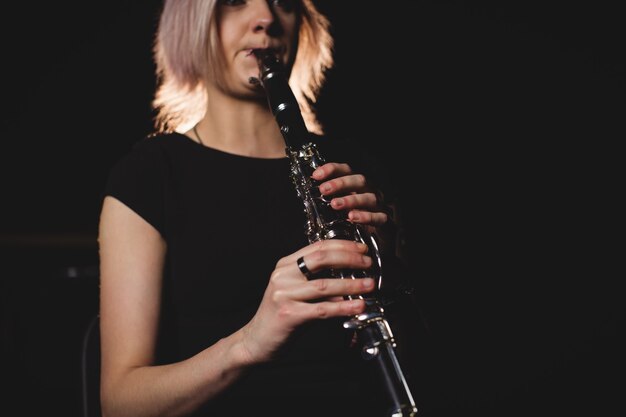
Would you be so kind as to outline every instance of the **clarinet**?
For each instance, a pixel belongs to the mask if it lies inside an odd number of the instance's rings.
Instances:
[[[250,83],[260,83],[265,90],[269,106],[278,124],[286,145],[286,153],[290,160],[290,176],[299,197],[303,200],[306,217],[305,233],[310,243],[325,239],[342,239],[358,241],[367,245],[374,260],[371,270],[335,270],[321,271],[335,278],[352,279],[373,276],[377,281],[380,289],[382,264],[380,253],[374,236],[363,227],[348,221],[346,212],[334,210],[330,205],[330,201],[321,195],[318,187],[319,183],[311,177],[312,172],[326,162],[316,146],[310,139],[310,134],[306,126],[297,101],[288,83],[288,73],[280,61],[271,50],[261,49],[254,51],[260,70],[259,79],[251,78]],[[360,342],[362,358],[369,361],[375,361],[390,401],[389,417],[414,417],[417,413],[416,406],[396,354],[396,342],[380,300],[374,295],[346,296],[348,300],[357,297],[366,301],[366,310],[362,313],[352,317],[343,324],[344,328],[355,331]]]

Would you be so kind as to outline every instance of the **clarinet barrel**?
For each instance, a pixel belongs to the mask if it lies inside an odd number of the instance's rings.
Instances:
[[[254,51],[258,61],[260,73],[258,80],[265,90],[269,106],[278,124],[286,144],[286,152],[290,160],[290,175],[298,196],[302,199],[307,221],[304,229],[310,243],[324,239],[344,239],[357,241],[368,245],[370,255],[374,260],[372,268],[368,270],[335,270],[323,271],[317,274],[342,279],[355,279],[369,276],[377,280],[379,289],[382,282],[382,262],[376,239],[364,228],[348,221],[346,212],[334,210],[326,199],[320,194],[317,181],[311,178],[312,171],[326,162],[314,143],[312,143],[297,101],[288,83],[288,75],[285,68],[272,51],[259,49]],[[363,299],[367,305],[364,313],[348,318],[343,327],[356,332],[361,350],[362,357],[366,360],[375,362],[390,402],[388,417],[413,417],[417,415],[417,408],[396,354],[396,342],[382,305],[376,293],[346,297]]]

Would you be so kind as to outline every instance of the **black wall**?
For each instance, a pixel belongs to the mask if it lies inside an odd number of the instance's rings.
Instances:
[[[621,241],[617,226],[622,164],[617,144],[624,139],[624,26],[616,2],[496,1],[412,1],[380,2],[319,0],[318,5],[331,17],[336,37],[337,64],[319,103],[320,116],[332,134],[358,138],[382,160],[391,194],[402,203],[410,264],[415,276],[421,308],[430,328],[418,395],[424,416],[491,415],[597,415],[622,410],[624,342],[619,338],[625,318],[620,283],[623,275],[615,266]],[[80,416],[78,361],[82,331],[97,308],[97,249],[95,241],[100,195],[110,165],[152,127],[150,102],[154,81],[150,50],[159,1],[43,2],[3,5],[0,118],[2,198],[0,206],[0,256],[2,260],[2,343],[3,415],[33,416],[48,412]]]

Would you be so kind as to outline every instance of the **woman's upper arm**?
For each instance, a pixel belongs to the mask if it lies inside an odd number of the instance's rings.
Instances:
[[[100,255],[100,323],[103,384],[112,383],[132,368],[153,364],[158,328],[163,270],[166,245],[160,233],[149,223],[123,203],[108,195],[104,200],[101,213],[98,238]]]

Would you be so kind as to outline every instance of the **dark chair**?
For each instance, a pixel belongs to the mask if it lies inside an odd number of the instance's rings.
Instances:
[[[100,400],[100,343],[99,316],[95,315],[91,320],[86,327],[82,342],[81,373],[82,405],[82,417],[101,417]]]

